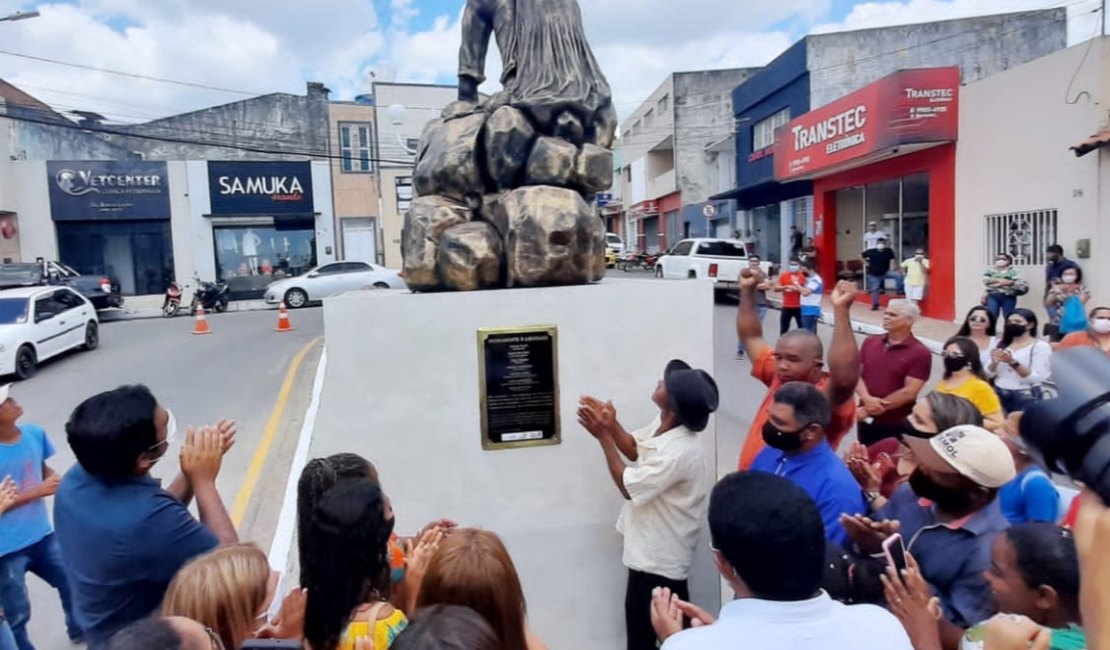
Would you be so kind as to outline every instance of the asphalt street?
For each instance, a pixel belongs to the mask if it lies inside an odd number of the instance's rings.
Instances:
[[[183,437],[185,425],[209,423],[226,416],[239,422],[239,441],[226,460],[219,481],[220,492],[234,515],[237,496],[241,504],[240,537],[268,550],[313,381],[323,334],[322,310],[315,308],[291,312],[296,331],[290,334],[274,333],[275,311],[234,313],[211,316],[212,336],[191,336],[192,320],[187,318],[129,321],[102,325],[102,348],[92,353],[75,353],[44,366],[36,377],[13,388],[13,394],[26,408],[25,420],[43,425],[59,452],[50,464],[62,473],[75,462],[65,442],[64,423],[71,410],[87,396],[127,383],[146,383],[175,414]],[[750,377],[751,362],[735,359],[735,305],[714,305],[714,374],[722,395],[717,417],[719,476],[735,470],[740,447],[766,389]],[[65,638],[58,599],[51,589],[34,577],[28,577],[33,606],[31,635],[38,648],[51,650],[71,647]],[[175,474],[180,441],[154,473],[167,481]],[[612,272],[613,277],[659,282],[649,272]],[[778,312],[771,311],[764,325],[769,342],[776,339]],[[287,379],[292,362],[307,348],[299,372]],[[259,466],[259,449],[266,446],[268,437],[273,439],[265,463]],[[283,392],[289,395],[281,413],[274,413]],[[832,330],[822,325],[819,332],[827,343]],[[258,479],[252,490],[243,488],[246,479]],[[939,361],[934,364],[934,377],[939,377]]]
[[[241,514],[240,537],[268,549],[301,420],[307,405],[322,342],[322,309],[312,308],[292,312],[294,333],[275,333],[276,311],[249,312],[209,315],[212,335],[194,337],[192,318],[137,320],[102,324],[100,349],[92,352],[77,352],[44,364],[36,376],[13,387],[12,394],[25,409],[24,421],[43,425],[58,453],[48,464],[63,473],[75,462],[65,439],[64,423],[72,411],[85,397],[129,383],[147,384],[165,407],[174,412],[179,426],[179,439],[153,473],[167,484],[177,472],[177,456],[187,426],[212,423],[223,417],[238,421],[238,441],[226,458],[217,484],[232,515],[239,497]],[[55,592],[33,575],[27,579],[32,602],[31,639],[40,650],[70,648],[61,620],[62,610]],[[252,472],[251,468],[266,433],[273,439],[264,464]],[[243,486],[248,475],[258,478],[247,501]],[[303,349],[299,371],[288,379],[291,364]],[[274,416],[280,400],[284,402],[281,414]],[[278,400],[283,391],[288,399]]]

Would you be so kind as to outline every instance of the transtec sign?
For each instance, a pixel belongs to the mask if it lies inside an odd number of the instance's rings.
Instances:
[[[898,72],[798,118],[781,128],[776,135],[775,156],[775,179],[783,182],[810,177],[864,157],[903,145],[955,141],[958,131],[958,99],[960,79],[959,68],[953,67],[907,70]]]
[[[56,221],[86,221],[142,219],[170,219],[170,207],[167,168],[165,162],[125,161],[48,161],[47,166],[52,219]]]
[[[312,214],[314,210],[310,164],[306,162],[208,162],[211,209],[212,215],[245,215]]]

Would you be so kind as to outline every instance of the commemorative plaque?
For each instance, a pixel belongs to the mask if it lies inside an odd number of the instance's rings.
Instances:
[[[478,330],[479,382],[483,449],[490,450],[560,444],[560,434],[557,355],[557,329],[554,325],[513,328],[484,328]]]

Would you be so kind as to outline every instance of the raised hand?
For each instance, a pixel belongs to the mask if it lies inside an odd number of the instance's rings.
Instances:
[[[741,290],[755,290],[763,278],[762,273],[757,272],[750,268],[744,268],[739,272],[738,280]]]
[[[878,492],[882,484],[882,464],[871,462],[866,447],[857,441],[851,447],[845,458],[846,464],[864,491],[871,492]]]
[[[237,432],[237,421],[228,419],[220,419],[214,426],[219,431],[221,438],[221,443],[222,453],[225,455],[235,444]]]
[[[19,491],[17,486],[13,479],[9,476],[5,476],[2,482],[0,482],[0,514],[11,508],[18,498]]]
[[[834,288],[830,296],[830,300],[835,307],[841,309],[849,308],[855,300],[859,292],[857,285],[853,282],[847,281],[839,281]]]
[[[840,516],[840,522],[845,531],[856,544],[861,553],[874,554],[881,551],[881,544],[886,538],[900,530],[900,523],[894,520],[876,521],[861,515],[849,515],[845,514]]]
[[[180,462],[181,470],[194,486],[200,483],[214,483],[221,467],[223,455],[223,438],[217,428],[213,426],[206,426],[199,429],[189,428],[186,439],[180,454]]]
[[[886,575],[880,575],[889,609],[902,623],[911,639],[915,650],[941,650],[938,621],[942,614],[939,599],[933,597],[931,589],[924,579],[915,560],[907,553],[907,568],[899,575],[894,567],[887,566]]]
[[[677,605],[680,601],[677,594],[673,594],[669,588],[654,588],[652,594],[650,618],[657,636],[661,641],[665,641],[670,637],[683,630],[683,614]]]

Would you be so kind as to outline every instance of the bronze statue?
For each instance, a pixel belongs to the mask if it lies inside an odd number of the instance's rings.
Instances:
[[[568,109],[579,114],[589,140],[604,147],[611,146],[616,124],[616,114],[612,107],[611,89],[586,40],[579,6],[575,0],[468,0],[462,21],[462,42],[459,59],[459,99],[473,104],[478,102],[477,88],[485,79],[485,62],[491,31],[496,38],[503,62],[502,82],[505,103],[529,112],[540,124],[547,124]]]
[[[446,108],[441,118],[428,124],[421,139],[413,180],[416,196],[405,218],[402,242],[405,282],[415,291],[465,290],[581,284],[599,281],[604,274],[604,228],[591,202],[595,194],[611,187],[613,175],[612,145],[617,122],[609,86],[586,40],[577,0],[467,0],[462,22],[463,35],[459,59],[459,100]],[[502,90],[483,102],[477,89],[485,80],[485,61],[491,36],[495,37],[504,63]]]

